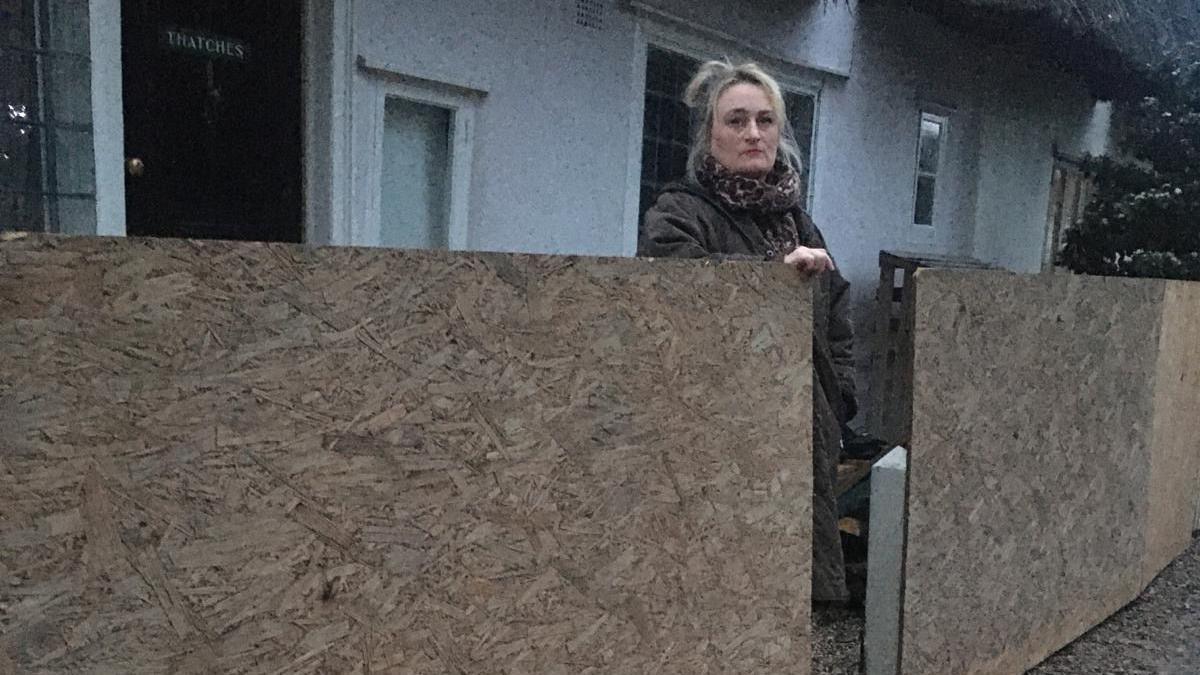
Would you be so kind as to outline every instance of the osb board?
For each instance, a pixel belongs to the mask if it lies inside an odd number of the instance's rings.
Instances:
[[[929,271],[918,272],[914,370],[915,379],[902,639],[903,674],[1020,674],[1131,600],[1142,588],[1151,483],[1151,430],[1164,282],[1055,275],[1019,276],[996,272]]]
[[[0,650],[22,672],[209,673],[585,673],[808,672],[811,500],[809,291],[784,266],[433,253],[90,238],[0,244],[0,564]]]
[[[1156,375],[1154,416],[1151,427],[1152,445],[1146,554],[1143,564],[1143,581],[1147,584],[1190,544],[1197,517],[1197,499],[1200,495],[1200,282],[1170,282],[1166,284],[1162,313],[1162,326]]]

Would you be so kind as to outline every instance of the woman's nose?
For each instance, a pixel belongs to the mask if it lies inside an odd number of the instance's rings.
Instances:
[[[761,138],[761,134],[756,122],[750,121],[746,127],[747,132],[746,137],[747,140],[757,140]]]

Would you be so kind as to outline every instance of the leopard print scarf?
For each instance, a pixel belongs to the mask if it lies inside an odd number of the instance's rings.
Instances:
[[[778,160],[772,170],[765,176],[757,178],[731,172],[710,155],[705,157],[696,170],[696,177],[701,186],[713,193],[724,203],[735,210],[748,211],[770,246],[767,252],[768,259],[782,257],[801,244],[798,228],[791,210],[800,203],[800,180],[796,172],[784,162]]]

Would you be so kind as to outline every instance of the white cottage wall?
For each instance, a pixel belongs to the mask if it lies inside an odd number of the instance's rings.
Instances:
[[[630,100],[633,74],[634,19],[607,2],[601,28],[577,26],[574,3],[527,1],[481,3],[470,0],[369,0],[355,3],[355,53],[373,65],[398,74],[484,92],[476,117],[467,245],[470,249],[608,255],[627,254],[624,235],[628,142],[632,121]],[[356,158],[368,155],[369,149],[355,147]],[[356,123],[369,112],[355,110]]]
[[[1017,269],[1033,269],[1040,260],[1052,145],[1077,153],[1106,135],[1092,124],[1093,102],[1075,77],[947,29],[922,13],[867,6],[850,11],[840,5],[766,3],[760,12],[730,11],[714,0],[688,3],[659,0],[632,3],[633,12],[612,0],[602,1],[601,28],[576,25],[576,4],[525,0],[498,6],[460,0],[360,0],[355,4],[354,53],[401,74],[487,92],[477,116],[468,244],[470,248],[612,255],[632,254],[630,207],[637,167],[628,158],[640,135],[638,73],[643,37],[638,22],[664,22],[709,46],[729,36],[729,52],[748,46],[773,55],[795,75],[805,62],[828,70],[810,75],[824,84],[819,111],[813,209],[862,301],[874,289],[879,249],[912,250],[974,256]],[[917,123],[921,109],[947,112],[950,120],[932,234],[911,226]],[[848,68],[849,78],[830,77],[828,71]],[[781,26],[797,27],[791,40]]]
[[[822,134],[817,153],[824,179],[814,201],[814,215],[826,230],[854,284],[857,301],[865,305],[878,279],[877,256],[881,249],[970,256],[1020,271],[1036,271],[1041,260],[1053,147],[1072,154],[1103,152],[1107,137],[1107,117],[1093,115],[1095,103],[1076,77],[945,28],[930,18],[912,11],[860,8],[852,76],[842,85],[827,87],[823,97]],[[933,239],[913,230],[912,222],[917,120],[922,108],[949,111],[949,152],[939,177],[935,220],[940,231]]]
[[[677,33],[695,31],[698,43],[723,45],[714,55],[761,49],[809,79],[848,69],[853,33],[851,4],[825,11],[821,2],[769,2],[752,12],[713,1],[682,3],[671,0],[623,3],[601,0],[585,3],[602,12],[599,28],[577,25],[577,3],[524,0],[497,5],[461,0],[359,0],[354,3],[354,54],[396,74],[485,92],[476,120],[468,247],[473,249],[628,256],[634,252],[637,208],[645,37],[638,22],[669,26]],[[368,156],[370,148],[355,147],[355,157]],[[368,113],[356,109],[356,125]]]
[[[983,147],[988,161],[983,164],[979,184],[979,202],[976,215],[977,258],[1020,272],[1036,272],[1041,270],[1054,149],[1069,156],[1098,155],[1107,152],[1108,105],[1094,103],[1075,83],[1061,79],[1057,90],[1046,87],[1031,91],[1026,89],[1009,98],[995,97],[993,109],[985,118]]]
[[[851,78],[824,90],[817,157],[823,177],[812,208],[852,285],[852,301],[861,340],[860,379],[867,385],[872,365],[867,338],[874,327],[874,293],[879,279],[878,256],[880,249],[968,256],[1018,271],[1038,271],[1041,262],[1054,145],[1067,154],[1103,153],[1108,137],[1107,116],[1093,114],[1095,103],[1077,77],[946,28],[927,16],[907,10],[866,7],[859,10]],[[949,115],[948,146],[939,180],[933,237],[912,226],[916,145],[920,110],[926,108]]]
[[[853,40],[858,0],[831,2],[827,0],[758,0],[751,4],[733,5],[705,0],[629,0],[631,7],[647,16],[682,22],[719,35],[736,44],[744,45],[773,55],[781,60],[844,76],[850,73],[853,60]]]

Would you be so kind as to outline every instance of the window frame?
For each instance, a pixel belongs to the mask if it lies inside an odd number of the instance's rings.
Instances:
[[[31,10],[30,45],[18,45],[0,41],[0,62],[11,68],[13,59],[28,58],[30,66],[28,72],[13,72],[32,76],[30,105],[36,114],[19,118],[12,106],[0,116],[0,126],[21,136],[36,129],[37,187],[0,187],[0,201],[10,196],[37,200],[33,210],[39,217],[38,224],[7,222],[8,214],[0,217],[0,229],[12,227],[56,234],[72,232],[62,217],[63,201],[89,203],[92,215],[87,224],[88,233],[95,233],[98,226],[98,172],[100,168],[96,155],[95,117],[98,103],[94,86],[94,54],[93,15],[96,9],[90,1],[82,5],[87,13],[88,46],[86,51],[70,51],[51,43],[53,17],[48,0],[32,0],[25,5]],[[84,154],[90,162],[90,190],[62,189],[59,184],[62,179],[59,169],[60,141],[56,134],[63,133],[87,135],[90,146]],[[72,62],[86,70],[86,80],[77,84],[88,94],[87,122],[60,121],[56,114],[61,103],[56,97],[64,93],[56,87],[56,78],[66,78],[65,71],[55,68],[53,61]]]
[[[668,53],[676,57],[680,57],[694,61],[700,61],[704,59],[682,51],[661,46],[653,41],[646,44],[645,57],[642,61],[643,76],[647,76],[651,51],[656,50]],[[642,107],[641,117],[643,124],[638,140],[639,158],[644,158],[647,140],[644,122],[646,100],[649,94],[647,77],[647,84],[642,87],[641,103]],[[639,161],[638,176],[639,197],[638,209],[639,217],[642,213],[641,204],[641,190],[645,185],[645,161]],[[687,145],[690,150],[690,133]]]
[[[451,118],[449,139],[449,188],[446,229],[448,250],[467,250],[469,240],[469,206],[474,149],[475,118],[479,104],[486,92],[405,75],[390,68],[370,65],[360,61],[358,65],[359,99],[356,109],[370,111],[361,128],[369,154],[353,168],[354,178],[352,189],[357,223],[352,225],[350,245],[382,246],[382,221],[383,141],[387,98],[397,98],[449,110]]]
[[[916,140],[914,156],[914,168],[910,224],[920,232],[927,231],[931,233],[937,229],[937,219],[938,187],[945,163],[945,153],[951,125],[951,115],[949,111],[933,109],[929,106],[921,106],[918,111]],[[920,161],[922,142],[922,128],[928,120],[940,125],[936,163],[936,169],[933,173],[921,171]],[[919,182],[922,177],[932,177],[934,186],[931,199],[929,224],[916,222],[917,202],[919,191]]]

